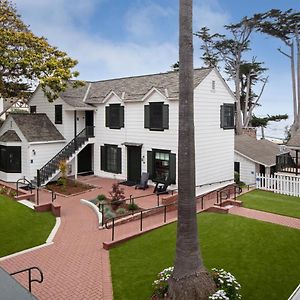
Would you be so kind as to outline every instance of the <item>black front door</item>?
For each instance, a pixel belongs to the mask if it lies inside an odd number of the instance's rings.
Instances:
[[[86,125],[88,135],[92,137],[93,135],[94,137],[94,112],[92,111],[85,111],[85,127]]]
[[[141,174],[141,147],[133,146],[127,146],[127,181],[130,182],[134,183],[138,183],[140,182]]]
[[[91,174],[93,173],[92,162],[92,153],[93,148],[92,144],[88,144],[87,146],[82,149],[78,155],[78,174],[84,174],[82,173]]]

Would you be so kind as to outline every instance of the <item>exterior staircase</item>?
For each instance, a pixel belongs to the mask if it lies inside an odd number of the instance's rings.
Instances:
[[[34,186],[39,187],[48,183],[52,179],[60,172],[59,167],[60,162],[63,161],[69,162],[87,143],[90,138],[94,137],[94,126],[87,126],[73,139],[62,149],[49,161],[41,168],[37,170],[37,174],[31,182]]]

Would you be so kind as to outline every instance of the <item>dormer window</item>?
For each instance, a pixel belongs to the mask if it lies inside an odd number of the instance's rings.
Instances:
[[[166,129],[169,129],[169,105],[165,104],[162,102],[154,102],[144,106],[144,128],[149,128],[150,130],[157,131],[162,131]]]
[[[108,127],[111,129],[119,129],[124,127],[124,106],[122,106],[119,104],[111,104],[108,106],[106,106],[106,127]]]

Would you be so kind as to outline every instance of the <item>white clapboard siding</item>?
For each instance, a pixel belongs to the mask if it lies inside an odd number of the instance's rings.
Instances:
[[[297,176],[278,174],[270,175],[260,174],[256,174],[256,188],[259,189],[265,190],[287,195],[300,197],[300,177],[295,177]]]

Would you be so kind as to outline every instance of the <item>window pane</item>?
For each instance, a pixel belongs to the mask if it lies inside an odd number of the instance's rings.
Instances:
[[[163,129],[163,103],[150,103],[150,129]]]
[[[109,146],[107,146],[107,171],[112,172],[117,172],[117,147]]]
[[[169,169],[170,171],[169,160],[170,154],[168,153],[156,151],[155,153],[154,166],[154,180],[160,182],[165,182],[169,177]]]
[[[224,116],[223,117],[224,122],[223,127],[226,128],[230,128],[234,127],[234,106],[232,105],[224,104],[223,111]]]
[[[109,106],[110,120],[110,128],[119,128],[121,127],[120,120],[120,112],[121,106],[118,104],[112,104]]]
[[[55,105],[55,124],[62,124],[62,105]]]

